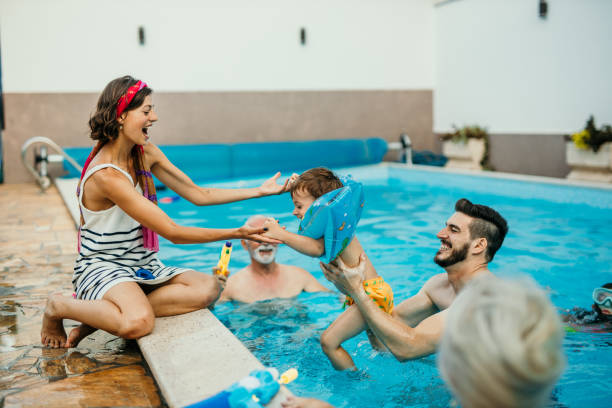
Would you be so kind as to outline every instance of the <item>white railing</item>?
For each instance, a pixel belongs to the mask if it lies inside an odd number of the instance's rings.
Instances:
[[[27,170],[31,173],[38,183],[44,192],[51,184],[51,178],[48,172],[48,163],[61,163],[65,160],[81,173],[82,167],[59,146],[52,140],[46,137],[37,136],[29,139],[23,144],[21,152],[22,161]],[[26,156],[29,149],[38,145],[43,145],[34,151],[34,161],[33,165],[29,163]],[[58,154],[48,154],[48,147],[53,148]]]

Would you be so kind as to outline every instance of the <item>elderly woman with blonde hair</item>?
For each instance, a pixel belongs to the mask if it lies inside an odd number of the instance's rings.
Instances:
[[[491,276],[483,276],[471,280],[460,293],[451,306],[439,348],[438,365],[447,385],[462,408],[541,408],[547,404],[553,387],[564,369],[566,360],[562,349],[563,331],[560,318],[547,296],[531,279],[515,280],[506,280]],[[332,408],[329,404],[318,400],[293,397],[281,405],[285,408]]]
[[[444,379],[461,406],[465,408],[496,407],[500,408],[543,407],[548,402],[551,391],[562,372],[565,365],[565,357],[562,350],[563,332],[559,316],[545,293],[530,280],[514,281],[491,277],[471,281],[457,298],[451,307],[439,349],[438,364]]]

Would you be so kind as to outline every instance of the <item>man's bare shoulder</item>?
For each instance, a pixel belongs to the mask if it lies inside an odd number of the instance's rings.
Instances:
[[[279,266],[281,274],[289,277],[293,280],[301,279],[304,282],[311,281],[309,280],[315,279],[311,273],[304,269],[298,266],[292,265],[280,264],[276,264]]]
[[[282,264],[277,264],[281,269],[283,272],[287,272],[304,274],[311,275],[310,272],[307,271],[299,266]]]
[[[438,291],[441,289],[448,287],[449,283],[447,273],[439,273],[429,278],[423,286],[422,290],[429,295]]]
[[[242,292],[244,287],[249,285],[249,277],[248,266],[235,273],[231,273],[227,280],[227,281],[222,297],[226,300],[242,300],[235,297],[239,296]]]
[[[228,279],[228,284],[231,282],[237,283],[245,280],[249,278],[250,272],[250,268],[251,267],[247,266],[236,272],[231,274]]]
[[[289,280],[306,292],[325,292],[330,290],[325,287],[318,281],[316,277],[306,270],[298,266],[279,264],[282,274]]]
[[[449,281],[447,273],[441,273],[431,277],[424,285],[422,291],[426,293],[426,294],[440,311],[448,308],[456,296],[455,291]]]

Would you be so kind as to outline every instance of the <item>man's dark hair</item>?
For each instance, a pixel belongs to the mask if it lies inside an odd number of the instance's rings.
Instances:
[[[469,225],[470,238],[473,239],[484,237],[487,241],[487,247],[485,255],[487,262],[491,262],[496,252],[501,246],[508,231],[508,226],[506,220],[495,210],[487,206],[471,203],[468,199],[462,198],[455,203],[455,211],[460,212],[474,218]]]

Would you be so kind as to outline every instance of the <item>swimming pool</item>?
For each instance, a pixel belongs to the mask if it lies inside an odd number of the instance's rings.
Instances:
[[[350,173],[365,185],[366,205],[358,230],[360,240],[379,272],[392,285],[398,302],[414,294],[431,275],[443,271],[431,261],[440,244],[435,235],[452,213],[455,200],[464,196],[474,202],[492,206],[507,218],[511,230],[490,269],[500,276],[530,275],[541,285],[550,289],[552,301],[559,308],[590,307],[592,288],[612,279],[612,251],[608,231],[612,221],[612,189],[597,189],[401,168],[381,165],[340,170],[341,174]],[[373,352],[364,334],[347,342],[346,347],[361,370],[355,373],[335,372],[321,351],[318,341],[320,334],[340,314],[339,294],[303,294],[294,299],[277,300],[245,305],[223,304],[216,307],[215,314],[264,364],[283,369],[297,367],[301,375],[289,388],[298,395],[316,396],[340,407],[447,407],[451,397],[439,376],[433,356],[406,363],[398,363],[390,356]],[[612,334],[568,333],[564,343],[569,365],[553,394],[553,407],[609,407],[609,378],[612,373]],[[206,227],[238,226],[255,213],[273,215],[294,232],[299,222],[291,215],[292,206],[288,194],[213,207],[196,207],[182,199],[160,206],[179,224]],[[186,266],[206,272],[217,262],[221,244],[189,245],[174,245],[162,239],[160,254],[165,263]],[[299,265],[310,271],[327,286],[332,287],[322,276],[317,261],[282,247],[278,254],[278,262]],[[247,252],[235,246],[230,269],[237,271],[249,262]],[[232,187],[258,185],[263,179],[240,180],[205,185]],[[171,192],[161,191],[159,197],[172,196]]]

